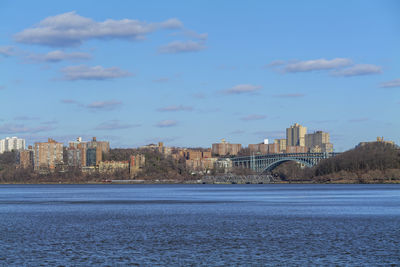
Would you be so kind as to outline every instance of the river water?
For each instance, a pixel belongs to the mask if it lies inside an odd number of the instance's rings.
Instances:
[[[162,265],[199,266],[224,266],[229,265],[256,266],[281,265],[299,266],[322,265],[392,266],[400,265],[400,185],[0,185],[0,266],[7,266],[94,266],[149,266]]]

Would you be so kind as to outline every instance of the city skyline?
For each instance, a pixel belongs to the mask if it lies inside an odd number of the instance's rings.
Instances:
[[[138,147],[145,144],[161,141],[172,146],[187,147],[207,147],[225,137],[229,142],[246,145],[261,142],[264,138],[275,139],[284,138],[286,128],[296,122],[307,127],[309,133],[319,130],[329,132],[336,151],[345,151],[364,141],[373,140],[379,135],[400,144],[400,123],[398,117],[400,106],[400,55],[397,50],[400,44],[398,12],[400,5],[397,1],[369,2],[364,1],[325,3],[310,1],[306,7],[302,3],[284,2],[274,3],[254,2],[250,5],[238,2],[220,2],[184,3],[180,2],[110,3],[91,1],[73,1],[56,3],[49,1],[24,2],[24,13],[15,1],[3,1],[0,5],[1,22],[0,27],[0,95],[3,100],[0,121],[0,137],[17,136],[27,140],[27,144],[52,138],[65,144],[80,135],[87,141],[93,136],[110,141],[114,147]]]

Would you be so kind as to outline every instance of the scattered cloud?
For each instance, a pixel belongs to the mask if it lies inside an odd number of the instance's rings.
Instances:
[[[122,103],[121,101],[111,100],[109,101],[99,101],[93,102],[85,106],[89,109],[96,110],[112,110],[122,105]]]
[[[299,72],[305,72],[322,70],[326,70],[337,69],[343,67],[348,66],[352,64],[352,60],[345,58],[336,58],[331,60],[321,59],[312,60],[295,62],[289,63],[284,67],[283,71],[292,73]]]
[[[351,66],[351,67],[340,70],[333,71],[331,74],[335,76],[342,76],[347,77],[363,75],[379,74],[382,73],[382,67],[371,64],[356,64],[358,65]]]
[[[54,127],[48,126],[44,126],[32,127],[26,126],[22,124],[14,124],[8,123],[6,124],[0,125],[0,133],[3,134],[10,134],[29,133],[36,133],[41,132],[50,131],[54,129]]]
[[[273,95],[274,97],[281,98],[300,98],[305,96],[305,94],[299,93],[288,93],[286,94],[279,94]]]
[[[92,39],[112,39],[141,40],[145,39],[147,34],[162,29],[179,29],[183,27],[182,22],[175,18],[169,19],[159,23],[148,23],[137,20],[126,19],[118,20],[108,19],[101,22],[94,21],[93,19],[84,17],[79,15],[74,11],[48,17],[41,21],[36,25],[26,29],[14,35],[15,42],[30,44],[35,44],[56,47],[79,46],[85,41]]]
[[[22,116],[18,116],[14,117],[14,120],[18,120],[27,121],[32,120],[36,120],[40,119],[38,117]]]
[[[175,41],[168,44],[160,47],[158,50],[159,53],[164,54],[171,54],[189,52],[195,52],[200,51],[205,49],[206,47],[203,42],[199,42],[188,40],[190,41]]]
[[[162,112],[185,111],[192,111],[193,109],[192,107],[188,106],[178,105],[180,106],[174,105],[170,105],[172,106],[162,107],[164,108],[159,108],[158,111]]]
[[[47,54],[32,54],[28,56],[27,55],[27,60],[33,62],[37,62],[56,63],[62,61],[68,60],[73,61],[83,60],[87,60],[91,58],[91,55],[87,53],[79,52],[75,52],[67,53],[59,50],[55,50],[55,51],[48,52]]]
[[[64,79],[69,81],[82,80],[104,80],[125,77],[132,76],[133,74],[129,72],[121,70],[117,67],[105,68],[101,66],[97,66],[91,67],[84,65],[78,65],[76,66],[69,66],[62,69],[64,75]]]
[[[253,93],[261,89],[261,86],[254,85],[248,84],[239,84],[225,91],[226,94],[238,94]]]
[[[173,127],[177,125],[177,121],[175,120],[165,120],[158,122],[156,125],[156,127],[164,128],[169,127]]]
[[[164,83],[169,81],[171,80],[167,77],[159,77],[161,78],[154,79],[153,82],[162,83]]]
[[[14,53],[14,47],[10,46],[0,46],[0,55],[5,56],[5,57],[12,56]]]
[[[267,118],[265,117],[267,116],[263,115],[251,114],[253,115],[249,115],[241,118],[241,120],[246,121],[261,120]]]
[[[400,87],[400,79],[396,79],[394,80],[393,80],[386,82],[380,84],[380,87],[383,88],[387,88]]]
[[[348,122],[355,123],[364,122],[369,120],[369,118],[365,117],[361,117],[359,118],[355,118],[348,120]]]
[[[99,130],[115,130],[132,128],[142,126],[139,124],[126,124],[122,123],[118,120],[110,120],[112,121],[107,121],[100,124],[94,129]]]
[[[0,90],[2,90],[6,88],[5,86],[0,86]]]

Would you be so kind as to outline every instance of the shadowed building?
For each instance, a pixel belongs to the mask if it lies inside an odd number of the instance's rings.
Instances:
[[[321,152],[333,152],[333,146],[330,142],[330,138],[329,133],[321,131],[317,131],[312,134],[306,134],[305,137],[305,146],[310,150],[308,151],[318,153]]]

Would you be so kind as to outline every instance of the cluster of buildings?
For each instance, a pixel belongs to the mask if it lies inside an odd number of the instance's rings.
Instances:
[[[95,137],[90,141],[83,141],[80,137],[73,141],[69,142],[67,148],[61,143],[49,138],[47,142],[36,142],[33,147],[25,148],[25,140],[14,137],[8,137],[0,141],[0,154],[6,151],[19,150],[19,165],[24,168],[33,168],[36,172],[62,171],[68,168],[75,168],[85,172],[90,172],[97,171],[101,173],[112,173],[118,171],[129,171],[132,178],[144,167],[146,160],[142,152],[131,155],[129,160],[125,161],[108,161],[104,159],[104,155],[110,151],[110,146],[108,141],[98,141]],[[261,154],[296,153],[321,152],[333,152],[333,145],[330,141],[329,133],[321,131],[317,131],[312,133],[307,133],[307,128],[296,123],[286,129],[286,138],[276,139],[270,144],[267,138],[263,142],[256,144],[249,144],[247,148],[243,148],[241,144],[231,144],[224,139],[219,143],[215,143],[208,149],[200,148],[196,149],[168,147],[161,142],[144,146],[138,148],[138,151],[143,150],[153,150],[179,161],[185,163],[188,169],[199,172],[206,172],[215,168],[221,168],[228,169],[231,167],[229,158],[240,155],[245,156]],[[383,138],[377,140],[383,142]]]
[[[95,136],[91,141],[83,141],[79,136],[75,141],[70,141],[68,147],[64,147],[63,143],[61,143],[49,138],[47,142],[36,142],[33,147],[29,146],[26,150],[24,146],[13,149],[18,150],[18,160],[20,168],[32,168],[35,172],[42,173],[47,173],[56,171],[63,172],[71,168],[80,170],[89,173],[97,171],[101,173],[113,173],[120,170],[129,172],[130,176],[134,177],[145,164],[145,156],[140,154],[138,155],[131,155],[129,161],[108,161],[104,160],[104,155],[110,151],[110,146],[108,141],[98,141]]]
[[[313,133],[307,133],[307,128],[296,123],[295,124],[286,129],[286,138],[282,139],[275,139],[273,143],[269,143],[269,139],[265,139],[262,143],[254,144],[249,144],[247,153],[248,155],[261,154],[295,153],[322,152],[333,152],[333,145],[330,141],[329,133],[321,131],[317,131]],[[230,144],[223,139],[221,143],[215,144],[212,145],[212,151],[214,155],[223,156],[237,156],[242,150],[241,144]]]

